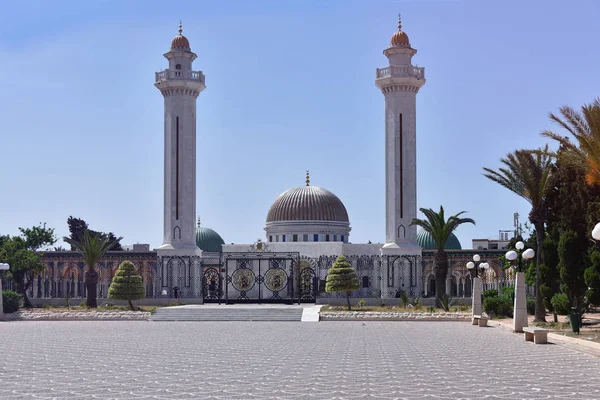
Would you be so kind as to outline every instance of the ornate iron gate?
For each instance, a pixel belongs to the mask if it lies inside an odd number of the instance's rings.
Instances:
[[[224,270],[224,280],[219,299],[223,299],[227,304],[238,303],[292,303],[296,301],[315,301],[314,280],[315,273],[311,266],[300,269],[299,252],[278,253],[274,252],[264,252],[222,253],[221,264]],[[208,276],[208,269],[205,273],[205,279],[213,279]],[[213,276],[215,272],[210,272]]]

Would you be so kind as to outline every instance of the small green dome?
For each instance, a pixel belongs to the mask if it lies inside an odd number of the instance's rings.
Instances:
[[[436,244],[431,235],[431,234],[421,229],[417,234],[417,244],[425,250],[436,250],[437,248]],[[453,233],[452,232],[444,247],[445,250],[461,250],[462,248],[460,243],[457,237]]]
[[[196,245],[202,250],[208,252],[222,252],[222,245],[225,243],[221,236],[215,231],[211,229],[206,227],[198,226],[196,232]]]

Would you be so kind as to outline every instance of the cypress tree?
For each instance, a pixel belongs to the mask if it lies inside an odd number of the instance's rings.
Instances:
[[[134,310],[132,300],[144,299],[145,295],[145,291],[142,278],[137,272],[133,263],[129,261],[123,261],[120,265],[113,279],[108,291],[108,298],[118,300],[128,300],[131,309]]]
[[[347,304],[348,310],[351,310],[351,307],[349,297],[351,292],[360,288],[359,280],[354,269],[344,256],[339,256],[334,263],[332,267],[328,271],[326,282],[326,293],[342,292],[346,292]]]

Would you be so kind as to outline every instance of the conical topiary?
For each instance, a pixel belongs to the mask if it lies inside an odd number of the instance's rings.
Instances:
[[[118,300],[128,300],[132,310],[135,310],[131,300],[137,300],[145,297],[145,290],[142,278],[138,273],[133,263],[129,261],[123,261],[120,265],[113,279],[108,291],[108,298]]]
[[[360,288],[359,280],[354,269],[344,256],[339,256],[334,263],[332,267],[328,271],[326,282],[326,293],[341,292],[346,292],[348,310],[351,309],[349,297],[351,292]]]

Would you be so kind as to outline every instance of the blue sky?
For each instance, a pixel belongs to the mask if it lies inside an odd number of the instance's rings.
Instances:
[[[546,143],[538,132],[553,127],[546,114],[566,104],[577,108],[599,96],[597,39],[600,35],[600,4],[596,1],[394,1],[390,0],[266,1],[46,1],[7,2],[0,17],[0,73],[3,78],[0,112],[2,138],[0,150],[0,234],[18,234],[18,227],[47,222],[61,236],[68,234],[66,220],[69,214],[87,220],[91,228],[124,236],[123,243],[161,244],[163,199],[163,98],[153,85],[154,73],[168,66],[162,54],[167,52],[180,18],[197,59],[193,66],[206,74],[207,88],[197,100],[198,180],[197,208],[204,224],[218,231],[227,243],[250,243],[264,236],[264,224],[269,205],[283,190],[303,184],[305,169],[310,169],[312,184],[327,188],[340,197],[349,211],[353,243],[384,241],[384,100],[374,83],[375,69],[388,65],[383,52],[396,28],[397,12],[403,13],[403,27],[418,52],[412,63],[425,67],[427,82],[417,99],[418,207],[437,208],[442,204],[449,213],[466,210],[478,225],[461,227],[456,234],[467,249],[472,238],[495,237],[500,229],[511,229],[514,211],[527,218],[529,204],[482,176],[482,166],[499,167],[499,158],[518,148],[536,148]]]

